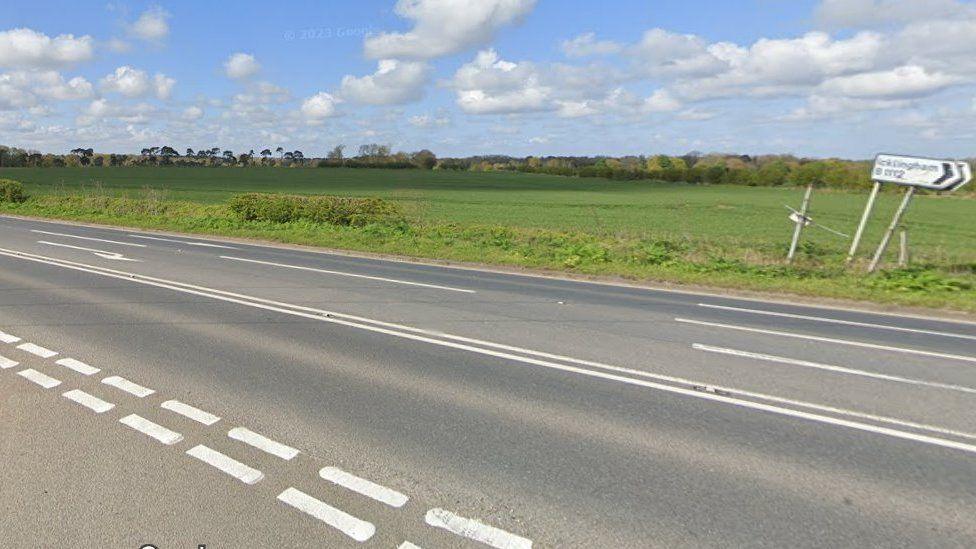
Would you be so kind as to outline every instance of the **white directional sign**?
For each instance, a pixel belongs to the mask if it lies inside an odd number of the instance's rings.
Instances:
[[[968,183],[972,177],[968,163],[955,161],[912,157],[884,154],[879,154],[876,158],[872,174],[872,179],[879,182],[896,184],[940,191],[954,190]]]

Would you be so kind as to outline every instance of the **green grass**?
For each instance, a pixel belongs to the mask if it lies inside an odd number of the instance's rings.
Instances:
[[[611,181],[513,173],[432,172],[418,170],[167,168],[12,169],[0,169],[0,177],[20,180],[41,200],[3,209],[20,213],[268,239],[347,249],[575,271],[580,273],[736,287],[976,311],[976,201],[967,198],[924,196],[916,198],[907,218],[915,268],[870,278],[844,268],[843,257],[849,241],[812,227],[805,232],[803,252],[795,268],[782,264],[792,228],[784,204],[798,205],[803,191],[796,188],[756,188]],[[239,222],[223,208],[231,196],[245,192],[269,192],[383,197],[401,203],[410,218],[409,228],[370,227],[359,229],[295,223],[275,225]],[[813,218],[841,232],[852,233],[867,194],[818,190],[813,197]],[[77,195],[145,198],[149,188],[154,201],[183,202],[180,216],[156,215],[131,201],[113,205],[110,213],[94,202],[71,202],[59,197]],[[897,193],[883,193],[861,255],[872,250],[898,201]]]

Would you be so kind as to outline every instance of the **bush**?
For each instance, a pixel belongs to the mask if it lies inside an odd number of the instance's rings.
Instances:
[[[0,202],[22,203],[26,201],[28,196],[22,184],[18,181],[7,179],[0,179]]]
[[[369,224],[394,224],[403,222],[403,213],[397,204],[378,198],[352,198],[329,196],[305,196],[249,193],[232,197],[229,206],[231,211],[240,219],[246,221],[261,221],[284,223],[301,220],[335,225],[363,227]]]

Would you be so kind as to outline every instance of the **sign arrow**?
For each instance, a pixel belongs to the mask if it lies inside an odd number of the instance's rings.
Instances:
[[[872,180],[881,183],[892,183],[906,186],[939,191],[953,190],[965,184],[971,178],[969,165],[961,162],[946,160],[884,154],[879,154],[876,158],[872,173]]]

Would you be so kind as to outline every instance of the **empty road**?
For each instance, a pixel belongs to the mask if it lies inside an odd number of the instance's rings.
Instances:
[[[976,324],[971,323],[407,263],[176,235],[0,217],[0,546],[5,547],[373,547],[819,547],[830,546],[959,547],[976,545]]]

